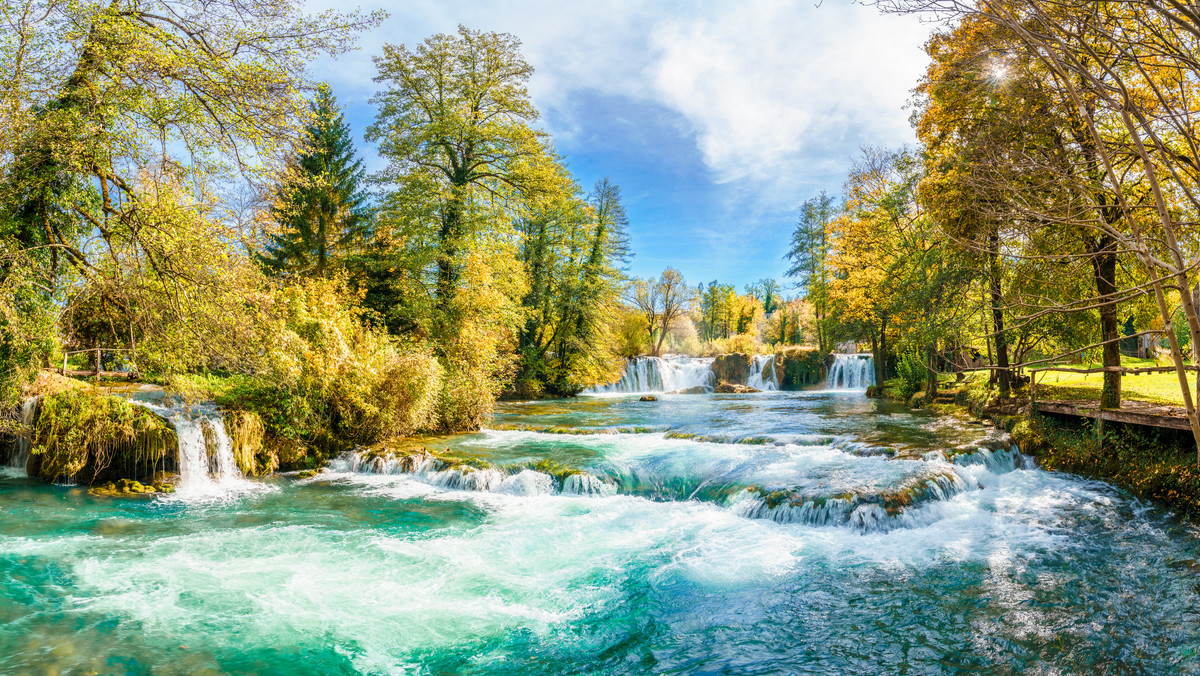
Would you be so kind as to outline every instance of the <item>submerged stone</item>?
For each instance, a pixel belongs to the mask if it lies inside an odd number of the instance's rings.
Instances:
[[[758,393],[760,390],[741,384],[733,383],[722,381],[714,389],[714,393],[732,393],[736,394],[747,393]]]

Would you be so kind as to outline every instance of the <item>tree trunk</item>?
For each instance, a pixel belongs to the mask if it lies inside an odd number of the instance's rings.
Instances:
[[[882,385],[882,381],[879,377],[879,369],[878,365],[881,361],[880,348],[880,342],[876,333],[873,330],[870,335],[871,341],[871,347],[873,358],[873,363],[876,379],[875,381],[877,385]]]
[[[989,238],[989,288],[991,300],[994,340],[996,349],[997,375],[1000,397],[1009,397],[1010,389],[1010,378],[1008,352],[1004,330],[1004,323],[999,263],[999,235],[994,231]]]
[[[823,313],[822,309],[819,305],[816,311],[816,315],[818,346],[819,352],[823,354],[826,350],[826,339],[824,334]]]
[[[925,392],[927,402],[931,402],[936,397],[938,388],[938,373],[936,369],[937,350],[936,341],[927,346],[926,373],[926,381]]]
[[[887,345],[886,341],[887,317],[883,315],[880,322],[879,338],[877,343],[873,342],[873,353],[875,376],[876,383],[881,385],[886,379],[886,371]]]
[[[1110,236],[1104,235],[1097,243],[1094,253],[1093,263],[1097,292],[1104,299],[1113,298],[1117,291],[1116,276],[1117,257],[1116,250],[1116,243]],[[1103,347],[1103,366],[1108,367],[1121,367],[1120,342],[1120,330],[1117,304],[1115,299],[1110,302],[1103,302],[1099,309],[1101,325],[1102,340],[1106,342]],[[1099,404],[1100,408],[1119,408],[1121,404],[1121,386],[1122,374],[1118,371],[1105,371],[1103,375],[1103,386]]]
[[[451,318],[456,289],[458,273],[457,269],[460,244],[463,226],[463,205],[457,195],[459,190],[454,188],[455,195],[446,204],[439,233],[439,248],[437,266],[436,298],[434,324],[435,335],[439,338],[438,345],[444,345],[458,323]]]

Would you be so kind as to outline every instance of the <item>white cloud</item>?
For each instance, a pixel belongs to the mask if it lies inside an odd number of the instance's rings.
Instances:
[[[514,33],[522,39],[525,58],[537,68],[529,90],[563,148],[585,137],[591,111],[578,109],[579,92],[588,91],[650,103],[673,112],[682,138],[691,137],[729,212],[747,215],[744,228],[754,229],[755,213],[787,211],[821,187],[836,187],[860,144],[894,146],[913,141],[904,106],[927,61],[921,48],[931,29],[912,17],[887,16],[847,0],[786,2],[774,0],[647,3],[634,0],[471,2],[464,0],[413,0],[403,4],[375,3],[393,14],[386,24],[362,39],[363,51],[332,64],[318,64],[318,71],[364,102],[374,90],[370,59],[384,42],[415,44],[434,32],[453,32],[459,22],[473,28]],[[311,6],[331,5],[335,0],[316,0]]]

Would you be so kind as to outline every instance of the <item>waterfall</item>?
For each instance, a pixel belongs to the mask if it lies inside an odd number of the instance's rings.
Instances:
[[[25,470],[28,463],[32,445],[32,428],[40,397],[35,396],[25,401],[20,408],[19,421],[21,429],[17,434],[13,442],[8,459],[8,466]]]
[[[178,438],[178,462],[180,478],[175,492],[182,496],[209,495],[223,493],[221,483],[238,482],[243,477],[237,466],[231,442],[227,435],[221,413],[214,406],[195,406],[171,407],[131,398],[132,403],[145,407],[171,422]]]
[[[716,383],[712,370],[712,358],[670,357],[666,358],[642,356],[628,360],[624,373],[618,381],[609,385],[597,386],[586,389],[580,394],[633,394],[657,392],[670,392],[698,387],[711,392]]]
[[[870,385],[875,384],[874,366],[873,359],[870,355],[862,354],[836,354],[828,375],[826,382],[827,389],[845,390],[864,390]]]
[[[778,389],[778,382],[773,355],[754,355],[751,370],[747,380],[747,386],[762,391],[773,391]]]

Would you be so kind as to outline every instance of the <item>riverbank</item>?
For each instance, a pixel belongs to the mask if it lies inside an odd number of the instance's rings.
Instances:
[[[1099,421],[1038,412],[1036,403],[1031,404],[1023,388],[1012,398],[1001,399],[986,387],[985,379],[978,376],[959,382],[943,380],[934,399],[928,402],[921,393],[902,401],[913,408],[925,408],[989,423],[1010,432],[1021,452],[1035,458],[1042,469],[1069,473],[1110,482],[1140,497],[1154,500],[1190,516],[1200,515],[1200,467],[1197,463],[1196,449],[1190,433],[1108,421]],[[872,391],[871,395],[901,402],[896,381],[890,381]],[[1058,391],[1079,392],[1080,385],[1072,383],[1069,390],[1044,390],[1039,383],[1039,399]]]
[[[223,492],[191,497],[188,491],[136,500],[97,497],[82,486],[48,485],[9,471],[0,476],[0,673],[80,673],[509,673],[519,663],[540,674],[939,672],[948,668],[985,673],[1038,671],[1172,673],[1189,668],[1200,629],[1190,611],[1200,600],[1191,566],[1199,540],[1172,511],[1148,508],[1107,484],[1027,466],[997,429],[865,397],[861,391],[824,389],[742,395],[619,395],[501,404],[488,430],[422,441],[429,450],[377,447],[333,462],[324,472],[221,481]]]

